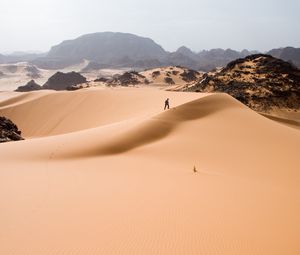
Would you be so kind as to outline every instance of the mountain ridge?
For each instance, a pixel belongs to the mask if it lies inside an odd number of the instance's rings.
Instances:
[[[183,45],[173,52],[168,52],[160,45],[150,38],[140,36],[128,33],[114,32],[98,32],[80,36],[74,39],[65,40],[58,44],[51,47],[49,53],[36,54],[30,53],[23,55],[0,55],[0,63],[29,62],[41,68],[48,69],[59,69],[78,64],[85,60],[92,62],[87,70],[96,70],[102,68],[119,68],[127,67],[135,69],[144,68],[151,68],[174,65],[182,66],[196,70],[209,71],[217,67],[223,67],[232,61],[250,55],[260,53],[257,51],[250,51],[246,49],[240,51],[219,48],[195,52]],[[269,50],[266,54],[291,62],[296,66],[300,67],[300,48],[287,47]]]

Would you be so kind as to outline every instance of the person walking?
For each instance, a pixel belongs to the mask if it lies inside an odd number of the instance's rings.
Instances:
[[[169,103],[169,99],[168,97],[165,101],[164,111],[165,110],[170,108]]]

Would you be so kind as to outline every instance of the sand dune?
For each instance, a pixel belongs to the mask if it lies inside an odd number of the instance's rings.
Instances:
[[[175,93],[149,89],[115,89],[111,90],[88,90],[71,93],[61,92],[26,93],[0,102],[0,114],[10,116],[24,131],[26,136],[36,138],[14,143],[1,144],[0,197],[1,224],[0,241],[0,254],[208,254],[298,254],[300,250],[299,239],[300,220],[299,187],[300,177],[299,166],[300,132],[259,115],[226,94]],[[173,108],[167,111],[162,111],[162,101],[170,96]],[[192,172],[195,165],[197,173]]]
[[[62,134],[99,126],[150,115],[159,113],[164,108],[164,100],[168,97],[172,97],[171,102],[172,106],[176,106],[194,99],[199,98],[199,94],[195,93],[191,93],[183,97],[183,93],[174,93],[150,89],[131,89],[122,88],[118,89],[113,89],[103,90],[99,89],[69,92],[59,92],[47,91],[26,93],[0,102],[0,108],[1,114],[10,118],[20,127],[26,137],[31,137]]]

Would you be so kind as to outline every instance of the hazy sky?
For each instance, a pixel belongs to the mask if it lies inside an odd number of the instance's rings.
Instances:
[[[48,51],[50,47],[64,40],[75,38],[83,34],[104,31],[127,32],[152,38],[167,50],[171,51],[175,50],[182,45],[186,45],[195,51],[214,48],[251,49],[266,50],[277,47],[288,46],[300,47],[300,0],[182,0],[178,1],[172,0],[0,0],[0,53],[23,50],[31,50]]]

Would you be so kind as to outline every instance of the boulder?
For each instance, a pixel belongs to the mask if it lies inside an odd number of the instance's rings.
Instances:
[[[17,126],[10,120],[4,117],[1,117],[0,115],[0,143],[5,142],[15,141],[24,140],[21,136],[21,131],[19,131]]]
[[[174,80],[170,77],[165,77],[164,79],[165,83],[170,84],[168,85],[172,85],[175,84]]]
[[[145,76],[144,76],[139,73],[135,71],[132,71],[128,72],[123,73],[125,74],[119,75],[115,75],[111,81],[109,81],[109,84],[116,85],[127,86],[131,85],[135,85],[144,83],[145,79]]]

